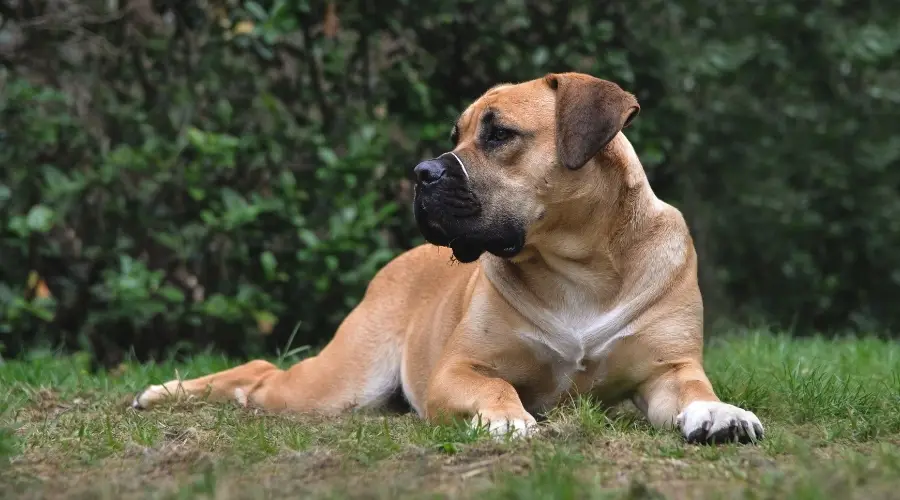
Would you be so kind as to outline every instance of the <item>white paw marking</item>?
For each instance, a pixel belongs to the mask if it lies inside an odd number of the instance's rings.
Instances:
[[[175,380],[164,385],[152,385],[137,395],[132,402],[132,407],[136,409],[145,409],[156,402],[170,396],[180,396],[186,394],[179,381]]]
[[[161,398],[161,394],[166,390],[162,385],[153,385],[138,394],[134,399],[132,403],[132,407],[138,409],[145,409],[154,401]]]
[[[234,390],[234,396],[240,406],[244,407],[248,407],[248,397],[245,391],[239,387]]]
[[[525,412],[523,418],[511,418],[502,416],[486,417],[483,413],[472,418],[471,423],[472,427],[481,427],[486,428],[492,437],[499,438],[503,438],[508,436],[514,438],[520,438],[532,435],[537,431],[537,423],[533,416]]]
[[[758,417],[751,412],[726,403],[718,402],[695,401],[689,404],[676,418],[676,423],[686,440],[690,442],[732,442],[736,440],[740,442],[754,442],[764,438],[764,429]]]

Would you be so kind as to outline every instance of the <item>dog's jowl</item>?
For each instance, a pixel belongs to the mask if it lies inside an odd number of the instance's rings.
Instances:
[[[234,400],[273,411],[335,413],[383,405],[399,388],[419,416],[434,421],[461,417],[487,425],[492,432],[525,435],[538,428],[534,416],[573,394],[588,393],[611,405],[630,398],[655,427],[676,426],[689,442],[754,441],[763,438],[763,427],[755,414],[718,400],[702,367],[703,329],[702,299],[697,280],[697,255],[681,213],[655,196],[633,147],[623,132],[640,114],[636,98],[612,82],[577,73],[561,73],[521,83],[494,86],[469,106],[452,126],[447,152],[415,166],[415,219],[428,243],[398,256],[376,274],[360,304],[345,318],[330,343],[317,355],[284,370],[260,360],[203,377],[150,386],[135,398],[133,405],[142,409],[176,394]]]

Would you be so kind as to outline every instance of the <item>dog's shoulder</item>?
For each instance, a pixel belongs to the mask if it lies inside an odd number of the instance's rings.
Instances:
[[[670,232],[682,232],[688,230],[688,226],[683,213],[679,208],[655,196],[655,193],[652,198],[651,208],[648,212],[648,216],[652,218],[660,230],[664,230]]]
[[[667,254],[679,261],[688,255],[693,247],[689,226],[682,212],[677,208],[653,196],[646,205],[646,209],[639,219],[629,222],[620,229],[620,234],[625,234],[620,241],[625,242],[624,249],[629,261],[636,263],[643,263],[646,258],[663,254]]]

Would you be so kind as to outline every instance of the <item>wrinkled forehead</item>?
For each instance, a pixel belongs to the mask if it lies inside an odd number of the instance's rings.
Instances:
[[[453,134],[461,137],[472,134],[477,130],[479,123],[498,120],[510,125],[524,125],[530,123],[537,125],[544,115],[552,115],[554,104],[552,90],[541,80],[534,80],[517,84],[502,84],[496,85],[487,91],[465,109],[456,122],[454,126]]]

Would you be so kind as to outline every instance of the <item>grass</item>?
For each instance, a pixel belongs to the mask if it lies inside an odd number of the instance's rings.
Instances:
[[[225,359],[202,355],[185,364],[126,365],[106,374],[88,375],[84,357],[54,357],[51,352],[0,365],[0,498],[387,498],[570,499],[738,498],[759,499],[896,498],[900,483],[900,343],[874,339],[799,339],[763,334],[715,338],[707,348],[705,365],[721,399],[755,411],[767,428],[767,438],[758,446],[729,445],[714,447],[686,445],[676,433],[653,431],[631,407],[604,411],[587,399],[572,401],[551,414],[541,435],[528,441],[497,441],[463,426],[430,426],[407,414],[360,412],[338,419],[270,415],[233,405],[184,400],[140,413],[127,407],[134,393],[148,384],[180,375],[186,378],[233,365]],[[278,362],[289,365],[291,356],[279,356]]]

